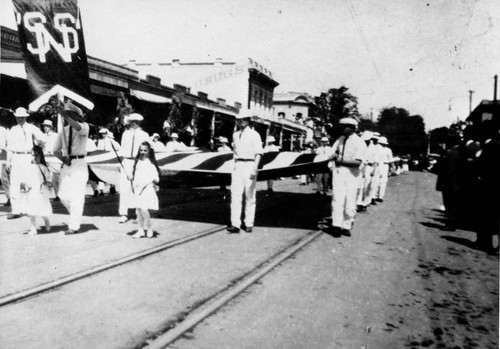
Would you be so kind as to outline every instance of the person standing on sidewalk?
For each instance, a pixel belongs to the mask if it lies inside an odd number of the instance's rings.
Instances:
[[[32,159],[32,150],[34,145],[44,146],[43,134],[39,128],[26,122],[26,120],[29,116],[28,111],[21,107],[16,109],[14,114],[18,124],[11,128],[7,136],[7,171],[10,172],[10,196],[12,208],[12,212],[6,219],[14,219],[20,217],[20,204],[21,184],[27,176]]]
[[[388,141],[386,137],[381,137],[378,143],[382,146],[381,157],[379,158],[380,164],[379,162],[380,170],[378,183],[378,187],[376,191],[375,200],[378,202],[383,202],[385,194],[391,165],[393,161],[393,155],[392,151],[389,147]]]
[[[159,183],[160,170],[155,157],[155,152],[152,148],[150,143],[146,141],[141,144],[133,165],[133,170],[130,179],[134,188],[134,195],[137,219],[139,227],[137,233],[133,235],[133,238],[138,238],[145,237],[152,238],[154,235],[151,225],[151,221],[150,210],[159,210],[158,198],[156,192],[156,187]]]
[[[340,120],[339,124],[342,129],[342,134],[332,147],[333,156],[330,158],[336,163],[333,169],[332,182],[332,235],[337,236],[351,236],[350,232],[356,213],[356,196],[359,183],[360,167],[365,158],[367,148],[365,142],[355,133],[358,123],[355,119],[347,117]]]
[[[22,187],[21,199],[23,203],[22,205],[21,212],[28,215],[30,219],[31,228],[27,235],[32,236],[37,235],[36,217],[40,217],[44,220],[46,232],[50,232],[51,227],[50,225],[49,216],[52,215],[52,207],[49,200],[50,190],[48,186],[50,182],[50,173],[45,160],[42,147],[37,146],[33,146],[33,159],[24,182],[21,183]]]
[[[252,232],[254,224],[256,205],[256,184],[259,164],[263,153],[262,142],[260,135],[250,126],[251,120],[251,115],[247,114],[238,114],[236,118],[239,130],[233,134],[234,168],[231,179],[231,224],[227,229],[229,233],[239,233],[239,225],[248,233]],[[241,217],[243,198],[243,194],[245,198],[245,208],[244,223],[242,226]]]
[[[122,165],[120,168],[120,185],[119,192],[120,196],[119,201],[119,223],[125,223],[128,219],[128,208],[135,208],[132,184],[129,177],[132,175],[134,160],[139,150],[141,143],[149,141],[149,135],[140,128],[140,124],[143,120],[143,116],[134,112],[127,117],[129,125],[130,123],[130,128],[123,132],[121,143],[120,154],[123,158]]]
[[[96,150],[111,152],[115,154],[120,150],[120,144],[114,140],[113,134],[106,128],[101,128],[99,131],[100,138],[97,141]],[[98,184],[99,196],[104,196],[104,191],[105,183],[100,181]],[[109,194],[113,196],[116,192],[115,186],[111,183],[109,186]]]
[[[89,176],[88,166],[85,159],[87,151],[87,144],[89,133],[89,126],[84,120],[83,111],[78,107],[69,101],[64,104],[64,107],[59,107],[59,113],[63,118],[66,125],[60,131],[55,145],[53,151],[54,155],[63,163],[60,173],[59,193],[59,197],[62,203],[70,214],[68,228],[65,232],[65,235],[71,235],[79,233],[84,206],[85,194],[86,186]]]
[[[6,168],[6,164],[5,162],[0,165],[0,178],[5,195],[7,200],[4,204],[4,206],[9,207],[11,206],[10,196],[9,192],[10,186],[10,182],[9,175]],[[7,145],[7,139],[8,129],[0,124],[0,155],[3,155],[4,152],[7,153],[6,147]]]

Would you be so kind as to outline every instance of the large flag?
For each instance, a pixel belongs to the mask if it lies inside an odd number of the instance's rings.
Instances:
[[[76,0],[13,0],[16,20],[28,81],[36,98],[58,84],[88,99],[90,98],[90,86],[88,66],[80,14]]]

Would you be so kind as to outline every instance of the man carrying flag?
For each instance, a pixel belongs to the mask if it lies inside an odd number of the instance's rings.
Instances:
[[[66,235],[71,235],[79,232],[84,205],[85,192],[89,174],[87,164],[85,160],[86,152],[86,145],[89,133],[89,125],[83,120],[83,113],[81,109],[72,103],[68,101],[58,110],[59,114],[63,117],[66,124],[63,129],[59,134],[53,150],[54,155],[63,163],[60,173],[59,198],[70,214],[70,219],[68,224],[68,228],[65,232]]]

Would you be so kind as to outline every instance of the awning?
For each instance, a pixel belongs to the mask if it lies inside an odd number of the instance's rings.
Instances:
[[[172,103],[172,99],[166,97],[153,94],[148,92],[136,90],[134,89],[130,89],[130,94],[135,97],[141,100],[153,103]]]

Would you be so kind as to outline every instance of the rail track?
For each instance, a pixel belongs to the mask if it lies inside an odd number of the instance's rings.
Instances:
[[[251,270],[234,278],[229,282],[220,286],[219,290],[202,301],[189,307],[189,311],[175,318],[165,319],[165,326],[159,329],[149,331],[146,340],[142,342],[141,348],[163,348],[172,343],[186,332],[190,330],[207,317],[260,279],[274,268],[318,238],[323,233],[312,230],[297,238],[270,257],[254,266]],[[225,232],[226,225],[219,225],[212,228],[194,233],[187,236],[162,243],[158,245],[97,266],[68,275],[49,282],[44,283],[10,294],[0,297],[0,308],[7,306],[29,301],[33,296],[42,295],[64,287],[64,286],[116,268],[122,267],[161,253],[166,253],[175,248],[220,232]],[[264,212],[263,207],[258,207],[258,215],[272,215],[273,212]],[[204,201],[208,198],[202,197],[198,201]]]

